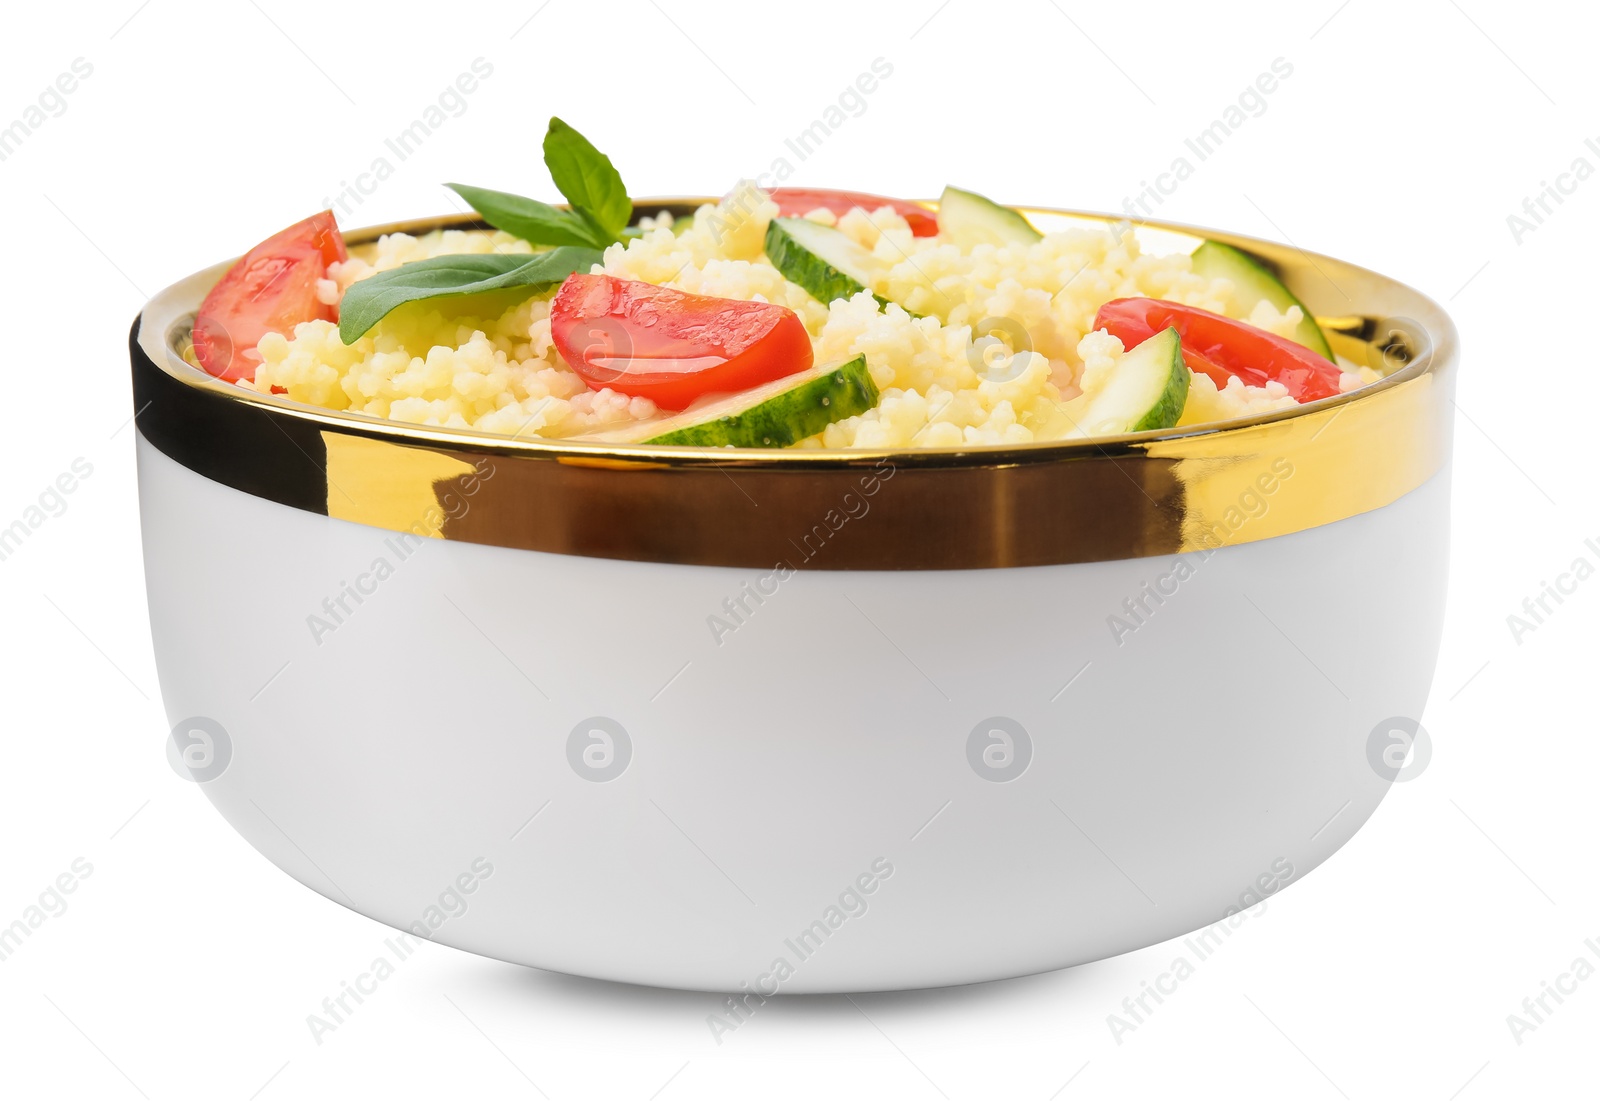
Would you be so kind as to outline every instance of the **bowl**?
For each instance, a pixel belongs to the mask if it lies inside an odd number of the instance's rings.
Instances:
[[[978,982],[1066,967],[1190,933],[1219,941],[1257,904],[1308,875],[1359,830],[1403,768],[1433,676],[1445,598],[1455,329],[1439,306],[1398,282],[1337,260],[1235,235],[1151,223],[1139,235],[1161,246],[1218,238],[1260,257],[1318,316],[1339,354],[1390,372],[1366,389],[1252,420],[1067,443],[933,451],[719,451],[520,440],[325,411],[215,381],[181,358],[193,312],[224,264],[158,294],[135,321],[131,342],[143,542],[152,630],[174,764],[258,852],[315,892],[401,931],[387,951],[405,955],[414,937],[557,972],[640,984],[731,992],[748,1008],[777,993],[873,991]],[[1029,209],[1039,228],[1114,224],[1102,215]],[[350,243],[471,222],[439,218],[351,233]],[[642,200],[640,212],[693,209],[696,200]]]

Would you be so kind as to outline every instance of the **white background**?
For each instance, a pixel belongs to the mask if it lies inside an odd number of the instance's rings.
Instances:
[[[1519,243],[1506,218],[1580,156],[1600,169],[1596,19],[1569,5],[1452,0],[1104,4],[959,0],[890,4],[543,3],[337,5],[300,0],[14,5],[0,43],[0,126],[19,116],[78,57],[94,67],[65,105],[0,164],[7,235],[0,266],[12,415],[4,419],[0,526],[11,523],[78,457],[94,471],[0,571],[7,724],[0,778],[0,925],[12,920],[80,856],[94,871],[0,969],[0,1095],[247,1099],[375,1096],[1068,1098],[1258,1094],[1309,1098],[1594,1096],[1600,979],[1587,981],[1519,1045],[1506,1020],[1598,938],[1595,669],[1600,580],[1587,582],[1519,645],[1506,618],[1600,539],[1593,461],[1595,248],[1600,180],[1587,180]],[[1434,757],[1329,864],[1268,903],[1138,1030],[1115,1041],[1105,1019],[1177,955],[1172,943],[1051,975],[949,991],[783,999],[718,1046],[704,1024],[716,998],[561,978],[427,944],[338,1031],[314,1043],[305,1018],[369,962],[389,931],[299,886],[252,851],[168,765],[142,582],[125,340],[144,298],[323,206],[480,55],[495,71],[450,120],[342,221],[346,228],[451,209],[440,180],[467,180],[555,199],[537,150],[548,116],[559,113],[612,155],[634,195],[720,192],[762,170],[878,56],[894,73],[790,181],[927,197],[953,181],[1011,202],[1117,210],[1281,56],[1294,73],[1161,207],[1158,216],[1293,242],[1395,275],[1445,303],[1462,331],[1450,611],[1426,723]],[[238,547],[241,584],[272,584],[267,548]],[[1250,654],[1218,655],[1229,671],[1248,672]]]

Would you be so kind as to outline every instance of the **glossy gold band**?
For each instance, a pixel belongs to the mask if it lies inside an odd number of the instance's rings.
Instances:
[[[960,450],[874,451],[717,451],[511,439],[477,432],[427,428],[317,409],[222,383],[185,364],[173,349],[204,292],[226,266],[193,276],[153,299],[134,326],[131,349],[137,427],[157,449],[206,478],[278,503],[372,526],[426,536],[573,555],[695,565],[836,570],[953,569],[1046,565],[1180,553],[1298,532],[1384,506],[1428,481],[1449,459],[1450,401],[1457,350],[1454,327],[1440,308],[1416,290],[1352,265],[1253,239],[1153,224],[1140,231],[1193,241],[1202,235],[1242,247],[1270,264],[1323,323],[1337,352],[1359,363],[1386,361],[1394,373],[1368,388],[1293,411],[1209,428],[1178,429],[1097,440]],[[351,233],[352,245],[388,232],[471,225],[462,218],[435,218]],[[1073,223],[1111,226],[1114,218],[1030,209],[1042,229]],[[640,211],[692,209],[700,200],[646,200]]]

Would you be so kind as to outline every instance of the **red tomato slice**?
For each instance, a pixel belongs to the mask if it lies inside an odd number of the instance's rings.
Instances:
[[[296,324],[314,319],[337,320],[337,308],[318,301],[315,283],[326,276],[328,265],[347,259],[347,252],[331,211],[323,211],[283,230],[254,247],[229,270],[206,297],[199,310],[193,329],[194,352],[202,368],[223,380],[251,379],[262,360],[255,346],[268,331],[288,335]]]
[[[1307,402],[1339,394],[1341,369],[1328,359],[1298,343],[1244,323],[1208,311],[1163,300],[1144,298],[1122,298],[1105,303],[1096,314],[1095,328],[1107,330],[1130,349],[1169,326],[1178,329],[1184,361],[1192,371],[1205,373],[1221,389],[1235,376],[1248,385],[1262,387],[1269,381],[1280,382],[1297,401]]]
[[[859,206],[869,215],[882,207],[891,207],[906,220],[915,237],[928,237],[938,235],[938,225],[936,215],[920,205],[908,201],[855,192],[825,189],[779,187],[768,192],[778,205],[780,216],[799,217],[823,207],[840,216]]]
[[[674,289],[602,275],[573,274],[565,280],[553,302],[550,316],[552,340],[564,359],[592,390],[608,388],[625,395],[647,397],[666,410],[681,410],[705,394],[742,391],[810,368],[814,358],[809,336],[797,315],[784,306],[688,294]]]

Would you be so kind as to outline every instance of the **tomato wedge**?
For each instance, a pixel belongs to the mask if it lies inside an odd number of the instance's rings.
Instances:
[[[904,200],[883,197],[865,193],[826,189],[779,187],[768,192],[778,205],[780,216],[799,217],[823,207],[841,217],[858,206],[869,214],[885,206],[891,207],[905,219],[916,237],[930,237],[938,234],[938,225],[936,215],[920,205]]]
[[[565,280],[551,305],[551,337],[560,354],[593,391],[608,388],[623,394],[650,398],[666,410],[682,410],[704,394],[737,392],[808,369],[814,360],[810,338],[797,315],[786,307],[762,302],[733,300],[690,294],[669,288],[602,275],[574,274]]]
[[[1341,369],[1330,360],[1302,345],[1256,327],[1205,310],[1168,301],[1145,298],[1125,298],[1106,302],[1097,313],[1094,327],[1107,330],[1130,349],[1169,326],[1178,329],[1185,363],[1193,371],[1206,374],[1221,389],[1235,376],[1248,385],[1260,387],[1273,380],[1279,383],[1300,403],[1340,394]]]
[[[326,276],[328,265],[347,259],[347,252],[331,211],[324,211],[284,229],[253,248],[230,269],[204,299],[193,326],[194,351],[199,364],[210,374],[225,380],[253,379],[261,360],[255,344],[270,331],[288,335],[296,324],[311,320],[337,320],[337,309],[317,299],[316,282]]]

